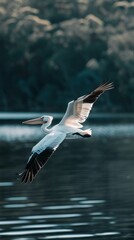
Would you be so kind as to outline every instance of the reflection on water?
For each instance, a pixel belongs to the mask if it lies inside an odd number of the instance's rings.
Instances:
[[[93,133],[93,137],[89,139],[71,139],[64,141],[57,151],[48,162],[46,166],[40,173],[32,184],[27,185],[23,184],[16,180],[16,173],[21,171],[27,160],[32,146],[42,135],[39,128],[13,125],[9,126],[0,126],[0,151],[1,155],[0,170],[0,239],[13,240],[64,239],[101,239],[105,240],[114,239],[134,239],[134,161],[133,143],[134,137],[134,124],[116,125],[109,124],[104,126],[100,125],[92,125]]]
[[[42,138],[44,135],[43,133],[38,126],[30,126],[32,127],[22,125],[20,128],[20,125],[3,125],[5,126],[0,126],[0,140],[9,142],[12,141],[19,141],[24,142],[38,139]],[[126,125],[128,124],[115,124],[101,125],[97,125],[92,124],[88,125],[84,128],[91,128],[93,132],[93,136],[96,137],[101,136],[114,137],[115,135],[118,137],[129,137],[134,136],[134,125],[132,124]],[[75,138],[80,138],[76,136]]]

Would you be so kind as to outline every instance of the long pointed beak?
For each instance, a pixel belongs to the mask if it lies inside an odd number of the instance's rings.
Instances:
[[[22,122],[24,124],[28,124],[32,125],[37,124],[42,124],[46,122],[43,122],[43,118],[41,117],[39,118],[37,118],[29,120]]]

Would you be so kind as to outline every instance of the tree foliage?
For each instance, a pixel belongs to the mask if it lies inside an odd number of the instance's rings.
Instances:
[[[126,111],[130,112],[134,111],[134,96],[133,92],[134,88],[134,27],[134,16],[133,18],[134,5],[134,1],[80,0],[14,0],[10,1],[6,0],[1,0],[0,5],[0,21],[1,25],[0,32],[0,64],[1,68],[0,75],[0,91],[1,95],[0,108],[1,111],[63,111],[68,101],[80,95],[86,93],[105,81],[113,81],[115,85],[115,90],[110,94],[106,94],[100,101],[97,106],[103,111],[111,111],[111,106],[114,111]]]

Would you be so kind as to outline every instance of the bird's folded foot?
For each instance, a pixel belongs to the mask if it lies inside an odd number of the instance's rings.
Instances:
[[[92,136],[92,130],[90,129],[86,129],[88,130],[85,130],[81,132],[78,132],[72,134],[74,135],[78,135],[84,138],[88,138]]]
[[[87,134],[86,134],[81,137],[86,138],[88,138],[92,136],[88,134]]]
[[[83,131],[83,136],[84,138],[88,138],[92,136],[92,130],[91,129],[87,129]]]

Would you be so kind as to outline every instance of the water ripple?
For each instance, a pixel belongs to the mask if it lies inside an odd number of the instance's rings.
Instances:
[[[119,232],[106,232],[102,233],[98,233],[94,234],[96,236],[108,236],[119,235],[121,233]]]
[[[93,205],[87,204],[85,205],[68,205],[54,206],[43,207],[42,209],[47,210],[62,210],[67,209],[82,208],[88,208],[93,207]]]
[[[75,239],[82,238],[86,238],[98,236],[109,236],[118,235],[121,233],[117,232],[107,232],[103,233],[91,234],[70,234],[62,235],[48,236],[44,238],[41,239],[68,239],[77,238]]]
[[[43,215],[39,215],[27,216],[19,217],[19,219],[30,219],[28,220],[33,219],[46,219],[61,218],[72,218],[79,217],[82,215],[78,213],[76,214],[57,214]]]
[[[12,182],[0,182],[0,187],[6,187],[13,186],[15,184]]]
[[[74,197],[69,199],[72,201],[83,201],[87,199],[86,197]]]
[[[13,239],[11,240],[35,240],[35,238],[29,238],[28,237],[24,238],[26,237],[20,238],[21,237],[17,238],[16,237]]]
[[[82,201],[79,203],[84,204],[100,204],[105,202],[105,200],[85,200],[87,201]]]
[[[94,212],[89,214],[92,216],[100,216],[104,214],[101,212]]]
[[[36,234],[51,233],[69,232],[73,231],[70,229],[52,229],[48,230],[34,230],[16,231],[3,232],[2,231],[1,236],[12,236],[16,235],[14,236],[21,235],[27,235]]]
[[[37,206],[37,204],[35,203],[27,203],[25,204],[8,204],[4,205],[4,208],[19,208],[32,207]]]
[[[20,220],[10,220],[8,221],[0,221],[0,225],[8,225],[21,224],[25,224],[29,222],[30,221],[22,220],[24,221]]]
[[[93,220],[113,220],[114,218],[115,217],[105,216],[100,216],[102,217],[98,216],[92,217]]]
[[[77,222],[75,223],[71,223],[70,226],[86,226],[90,224],[87,222],[78,222],[80,223]]]
[[[56,224],[35,224],[37,225],[34,224],[32,225],[25,225],[17,227],[13,227],[12,229],[17,229],[15,230],[20,229],[29,229],[42,228],[51,228],[59,226]]]
[[[9,197],[5,199],[8,201],[24,201],[28,199],[27,197],[20,197],[16,196],[18,197]]]
[[[92,237],[95,235],[91,234],[68,234],[64,235],[59,235],[53,236],[49,236],[43,239],[68,239],[77,238],[75,239],[81,238],[85,238]]]

